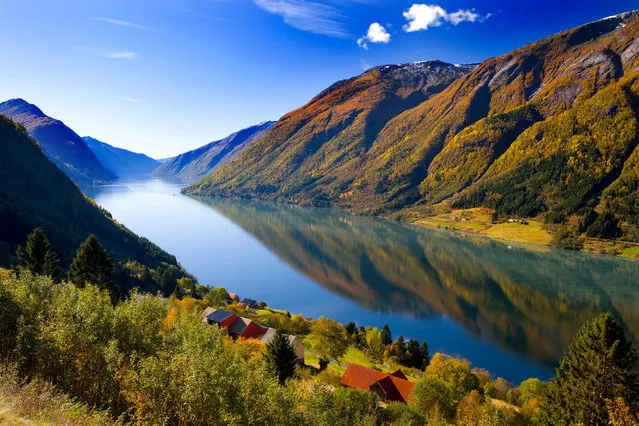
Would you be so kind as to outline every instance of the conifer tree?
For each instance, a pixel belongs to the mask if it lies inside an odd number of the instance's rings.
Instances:
[[[427,343],[424,339],[420,347],[420,351],[422,358],[422,365],[416,368],[425,369],[430,363],[430,359],[429,348]]]
[[[44,231],[40,228],[35,228],[32,233],[27,236],[27,241],[25,246],[19,246],[16,253],[21,260],[32,273],[36,274],[49,276],[55,280],[60,273],[59,266],[59,261],[56,254],[52,250],[51,245]]]
[[[266,346],[267,351],[266,358],[267,363],[271,366],[277,375],[280,384],[284,385],[287,379],[292,377],[295,373],[297,360],[297,356],[293,347],[289,342],[287,337],[282,334],[278,329],[274,337]]]
[[[547,424],[582,424],[586,425],[609,424],[607,401],[612,401],[622,398],[631,408],[639,402],[639,377],[637,369],[637,355],[632,345],[627,339],[621,326],[612,314],[606,313],[585,324],[579,331],[570,346],[567,354],[562,360],[555,376],[549,383],[546,394],[546,401],[543,408],[543,415]]]
[[[79,287],[83,287],[87,283],[93,284],[104,290],[108,291],[114,303],[120,298],[120,291],[115,279],[113,262],[107,252],[94,235],[90,235],[80,246],[72,263],[69,268],[68,279]]]
[[[409,356],[408,365],[415,368],[421,368],[423,363],[423,359],[421,354],[419,342],[416,339],[412,338],[408,340],[407,349],[407,356]]]
[[[381,337],[382,343],[385,347],[386,346],[392,343],[392,337],[391,332],[389,327],[386,323],[381,331]]]

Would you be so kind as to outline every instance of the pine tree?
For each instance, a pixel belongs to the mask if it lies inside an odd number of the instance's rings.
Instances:
[[[430,359],[429,348],[427,343],[424,339],[420,347],[420,351],[422,358],[422,365],[416,368],[419,368],[423,370],[430,364]]]
[[[27,236],[27,241],[25,246],[19,246],[16,253],[24,264],[32,273],[37,274],[50,276],[55,280],[60,273],[59,266],[59,261],[56,254],[52,250],[51,245],[44,231],[40,228],[35,228],[32,233]]]
[[[386,323],[381,331],[381,337],[382,343],[385,347],[386,346],[392,343],[392,337],[391,332],[389,327]]]
[[[87,283],[93,284],[104,290],[109,292],[114,303],[120,298],[120,292],[119,287],[115,280],[114,267],[113,262],[107,252],[94,235],[90,235],[80,246],[72,263],[69,269],[68,279],[79,287],[83,287]]]
[[[297,356],[293,347],[289,342],[287,336],[286,338],[278,329],[274,337],[266,346],[267,351],[266,358],[267,363],[271,366],[277,375],[280,384],[284,385],[287,379],[292,377],[295,373],[297,361]]]
[[[409,357],[408,362],[408,366],[416,368],[421,368],[423,363],[423,359],[421,355],[420,347],[419,343],[416,339],[412,338],[408,340],[407,349],[407,356]]]
[[[607,401],[612,401],[622,397],[631,407],[639,402],[639,375],[637,369],[637,354],[631,344],[627,339],[621,326],[612,314],[606,313],[585,324],[579,331],[570,346],[567,354],[562,360],[554,378],[550,381],[546,394],[546,401],[543,408],[543,414],[548,424],[581,424],[588,425],[609,424]]]

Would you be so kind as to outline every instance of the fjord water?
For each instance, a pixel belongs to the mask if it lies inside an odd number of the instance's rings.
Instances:
[[[243,296],[265,301],[271,306],[314,317],[327,316],[342,322],[354,321],[359,325],[382,326],[389,323],[394,338],[400,334],[428,341],[432,353],[439,351],[467,358],[475,365],[516,383],[528,377],[548,378],[581,324],[601,312],[612,312],[619,318],[635,343],[639,334],[639,261],[535,247],[516,247],[483,238],[430,229],[323,209],[311,209],[272,203],[222,199],[193,199],[180,194],[181,185],[151,180],[140,182],[129,182],[97,188],[91,196],[118,221],[177,256],[178,260],[204,284],[222,286]]]

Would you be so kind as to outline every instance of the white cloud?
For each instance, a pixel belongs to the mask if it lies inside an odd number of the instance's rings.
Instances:
[[[368,31],[366,35],[357,40],[357,44],[364,49],[368,51],[368,43],[381,43],[386,44],[390,42],[391,36],[385,28],[379,23],[375,22],[370,25]]]
[[[125,97],[125,100],[132,103],[136,103],[140,102],[139,99],[134,98],[130,97]]]
[[[463,22],[482,22],[490,17],[491,13],[483,16],[475,12],[474,9],[468,10],[459,9],[457,12],[449,13],[439,5],[413,4],[408,10],[403,13],[404,18],[409,22],[402,28],[407,32],[413,32],[439,26],[446,22],[456,25]]]
[[[253,0],[256,5],[270,13],[281,16],[287,24],[295,28],[308,32],[336,37],[348,37],[348,33],[345,28],[343,15],[336,7],[307,0]]]
[[[97,17],[93,20],[105,22],[125,27],[141,29],[148,29],[150,28],[144,26],[127,21],[119,20],[111,18],[103,17]]]
[[[102,55],[103,57],[113,59],[138,59],[139,55],[135,52],[127,51],[129,52],[104,52]]]

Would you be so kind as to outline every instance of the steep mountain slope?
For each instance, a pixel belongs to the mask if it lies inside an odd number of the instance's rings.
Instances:
[[[82,137],[87,145],[105,167],[120,178],[150,175],[162,163],[143,154],[131,152],[125,149],[117,148],[105,143],[91,137]]]
[[[357,77],[338,82],[321,93],[303,107],[282,117],[263,138],[240,154],[236,160],[217,170],[209,177],[189,189],[194,192],[273,198],[300,202],[312,200],[318,204],[339,200],[340,192],[354,186],[353,176],[357,174],[362,162],[362,158],[369,149],[386,123],[398,114],[416,106],[440,92],[462,75],[472,70],[474,66],[458,66],[436,61],[374,68]]]
[[[236,132],[223,139],[210,143],[199,148],[182,154],[168,160],[161,165],[152,175],[159,177],[175,177],[187,182],[193,182],[205,176],[213,170],[229,162],[239,155],[246,148],[266,134],[266,133],[276,122],[266,122]]]
[[[500,57],[487,60],[434,95],[403,111],[393,111],[380,103],[378,113],[387,115],[387,120],[375,121],[382,126],[370,139],[362,138],[362,132],[345,119],[339,134],[344,145],[363,139],[367,142],[348,152],[326,151],[322,142],[326,136],[321,126],[311,127],[302,139],[298,132],[277,133],[286,123],[295,130],[308,127],[302,117],[315,118],[314,102],[282,119],[267,136],[232,162],[189,189],[191,193],[241,196],[338,206],[362,212],[384,213],[419,206],[429,206],[447,199],[461,207],[490,206],[503,213],[527,216],[552,211],[560,218],[579,213],[585,207],[609,208],[630,223],[638,210],[637,141],[639,54],[639,12],[635,11],[593,22],[531,44]],[[340,99],[328,99],[324,112],[329,118],[344,109]],[[353,81],[366,81],[384,69],[380,68]]]
[[[46,155],[64,172],[79,185],[89,185],[95,182],[107,182],[117,177],[104,167],[82,139],[76,133],[61,122],[47,116],[37,107],[21,99],[13,99],[0,104],[0,114],[8,117],[22,124],[33,138],[37,140]]]
[[[136,235],[112,219],[109,214],[84,195],[73,182],[44,155],[42,149],[27,133],[25,128],[6,117],[0,116],[0,210],[0,266],[7,267],[18,244],[24,244],[28,233],[36,227],[42,227],[49,237],[53,247],[60,257],[62,267],[68,266],[81,242],[94,233],[120,265],[132,260],[151,269],[168,268],[178,269],[176,259],[149,241]]]

